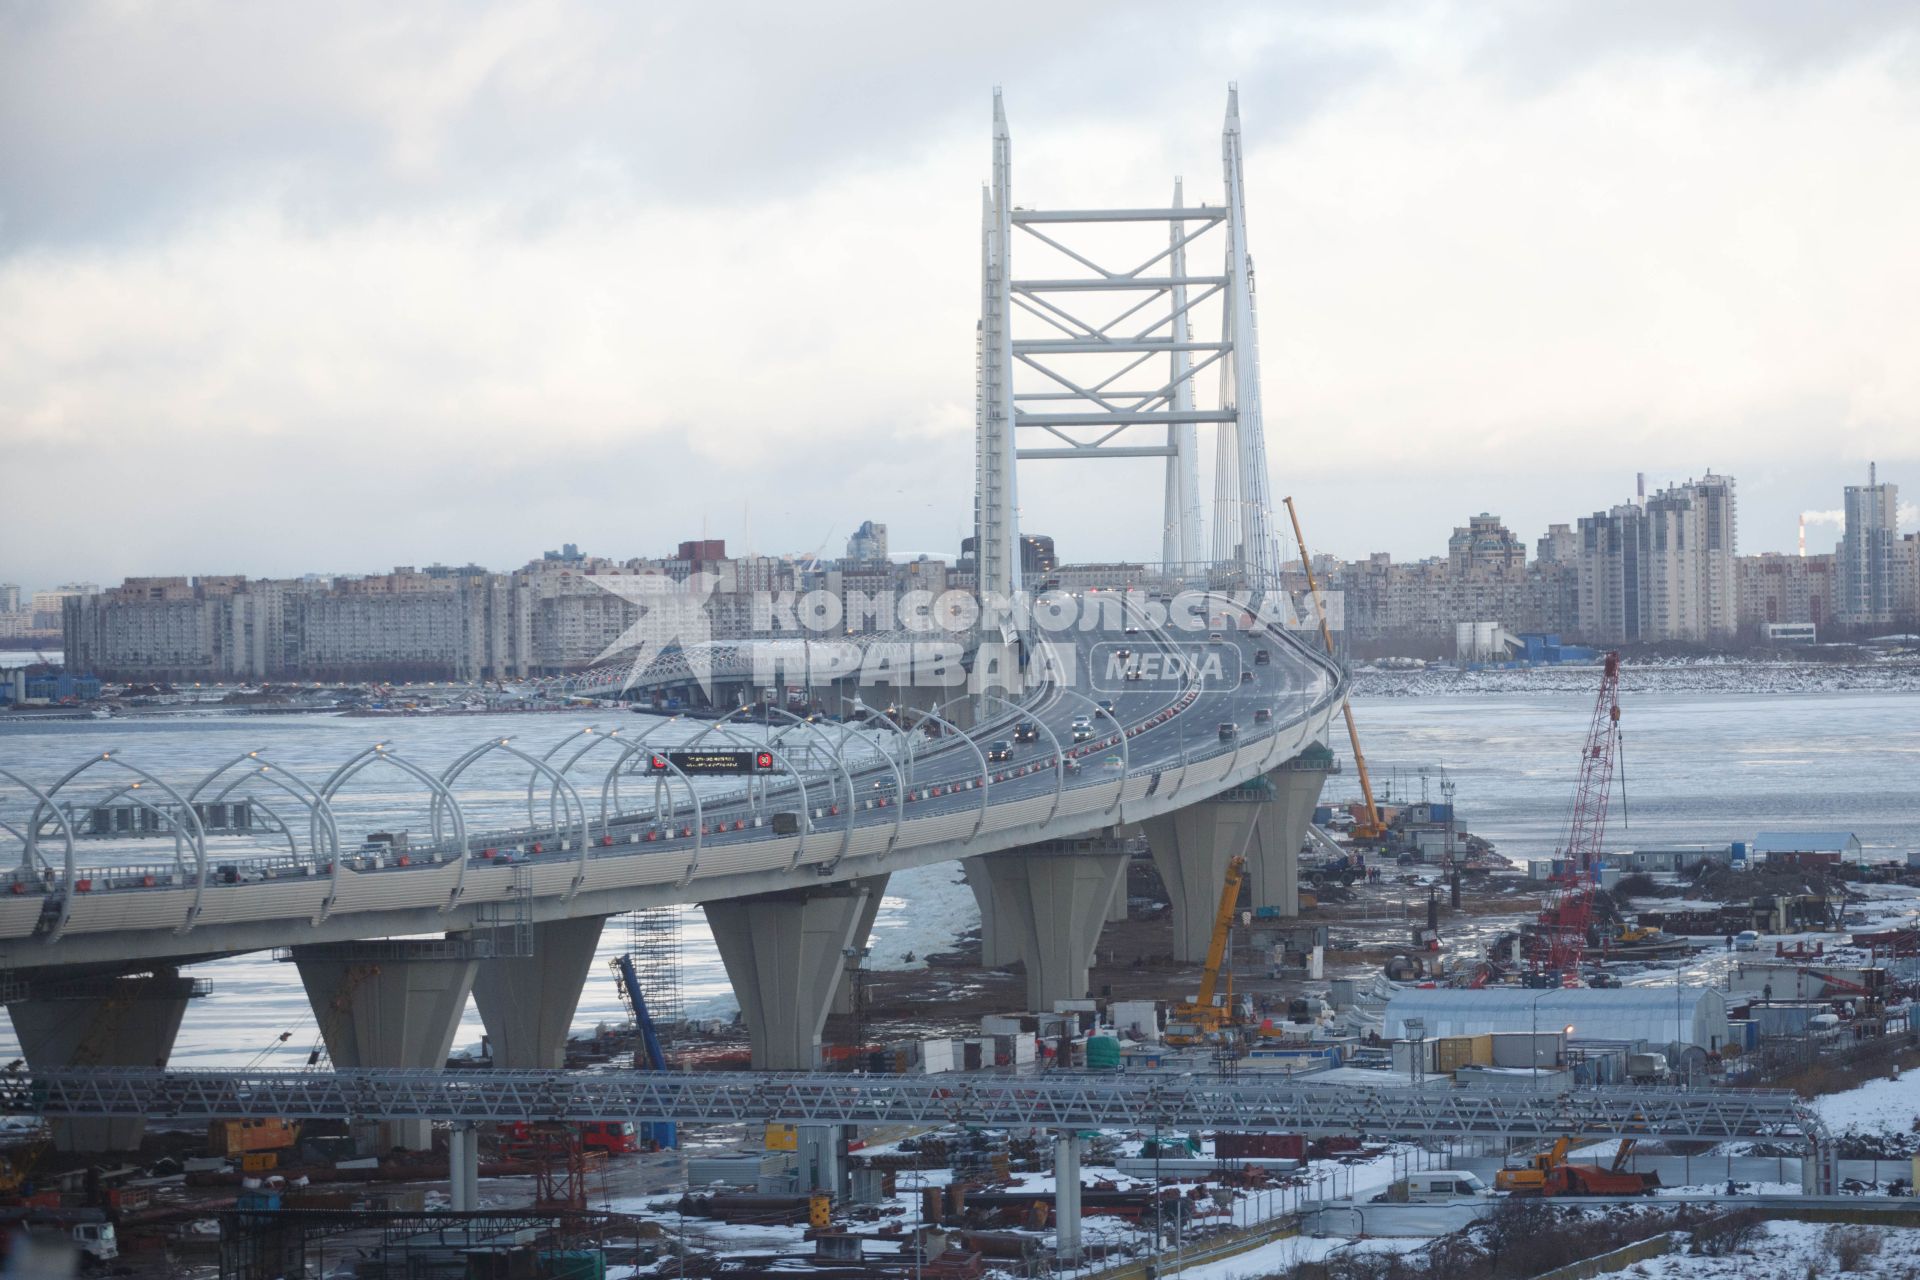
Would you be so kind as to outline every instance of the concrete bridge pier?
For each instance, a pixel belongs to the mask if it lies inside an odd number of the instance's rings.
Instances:
[[[872,929],[883,900],[889,876],[881,874],[876,876],[862,878],[855,883],[868,891],[862,904],[844,962],[842,976],[836,985],[830,1012],[839,1015],[854,1014],[855,972],[862,967],[862,957],[858,953],[868,947]]]
[[[1143,822],[1152,857],[1165,885],[1171,906],[1174,956],[1182,962],[1197,963],[1205,961],[1229,861],[1247,853],[1253,831],[1274,790],[1261,779],[1253,783]]]
[[[1123,877],[1128,855],[1122,842],[1109,836],[1044,842],[972,860],[983,871],[1001,927],[1010,935],[1026,969],[1028,1009],[1049,1012],[1057,1000],[1084,998],[1088,993],[1088,975],[1095,948],[1109,914],[1116,881]]]
[[[168,965],[149,974],[30,979],[21,998],[8,1002],[7,1009],[28,1066],[36,1071],[73,1067],[165,1067],[190,998],[206,990]],[[57,1150],[73,1152],[137,1151],[144,1133],[144,1119],[83,1118],[52,1121],[51,1132]]]
[[[589,916],[533,923],[531,955],[481,958],[473,982],[473,998],[488,1033],[495,1067],[511,1069],[558,1069],[564,1065],[565,1046],[581,993],[593,964],[606,916]]]
[[[963,863],[965,879],[976,900],[981,917],[982,966],[990,968],[1006,968],[1021,959],[1016,930],[1011,924],[1012,908],[997,903],[992,882],[981,860],[976,858]]]
[[[1116,879],[1105,917],[1105,923],[1124,923],[1129,917],[1128,868],[1131,859],[1130,855],[1123,863]]]
[[[295,946],[291,951],[334,1067],[440,1068],[444,1065],[472,989],[479,962],[462,940],[393,940]],[[355,1129],[362,1148],[430,1150],[431,1121],[399,1120]]]
[[[464,1122],[452,1124],[449,1134],[449,1181],[450,1209],[455,1212],[471,1212],[480,1209],[478,1193],[479,1169],[479,1136],[474,1125]]]
[[[752,1068],[758,1070],[806,1070],[819,1066],[822,1029],[837,987],[843,981],[847,957],[871,890],[862,880],[702,903],[750,1036]]]
[[[1299,915],[1299,852],[1325,780],[1333,766],[1332,756],[1325,747],[1315,744],[1264,776],[1274,794],[1262,807],[1247,851],[1252,905],[1274,908],[1287,917]]]
[[[1080,1250],[1080,1234],[1082,1203],[1081,1158],[1078,1135],[1072,1130],[1060,1130],[1055,1133],[1056,1221],[1056,1258],[1065,1261],[1077,1260]]]

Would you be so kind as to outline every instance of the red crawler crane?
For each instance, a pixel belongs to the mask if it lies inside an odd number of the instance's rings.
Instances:
[[[1544,946],[1544,961],[1536,961],[1539,971],[1569,985],[1577,983],[1593,906],[1594,880],[1602,850],[1619,729],[1619,654],[1611,651],[1604,656],[1603,677],[1585,744],[1566,839],[1559,856],[1566,858],[1566,868],[1539,919],[1540,939]]]

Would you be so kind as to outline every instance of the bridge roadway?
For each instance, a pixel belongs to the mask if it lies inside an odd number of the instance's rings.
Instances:
[[[1476,1088],[1369,1088],[1314,1084],[1277,1076],[1214,1078],[1172,1072],[885,1075],[834,1073],[744,1073],[383,1070],[316,1072],[172,1072],[134,1068],[0,1074],[0,1113],[58,1119],[139,1117],[189,1121],[259,1117],[472,1123],[630,1119],[695,1123],[886,1124],[1185,1130],[1226,1129],[1417,1141],[1452,1139],[1527,1140],[1624,1138],[1697,1141],[1765,1139],[1821,1144],[1825,1134],[1814,1112],[1790,1091],[1730,1089],[1586,1088],[1566,1092]]]
[[[1253,680],[1193,689],[1146,681],[1090,690],[1086,671],[1117,644],[1168,649],[1202,639],[1144,627],[1136,634],[1106,629],[1057,636],[1073,645],[1080,675],[1077,691],[1050,684],[971,733],[926,740],[905,758],[907,800],[895,802],[896,768],[882,760],[847,766],[853,792],[831,771],[806,778],[811,817],[797,836],[772,834],[771,812],[795,807],[790,793],[721,802],[695,819],[682,799],[674,811],[589,814],[560,828],[465,833],[464,848],[414,849],[411,866],[358,870],[354,854],[260,861],[220,858],[239,869],[238,884],[210,877],[206,853],[179,875],[144,867],[137,876],[73,863],[17,878],[11,894],[0,894],[0,971],[171,963],[272,947],[466,931],[515,897],[517,875],[531,882],[531,921],[602,917],[648,905],[712,901],[828,883],[1094,833],[1192,805],[1268,772],[1324,736],[1345,676],[1318,648],[1280,630],[1225,630],[1223,638]],[[1009,734],[1015,715],[1038,720],[1065,748],[1082,751],[1077,774],[1055,766],[1049,739],[1018,746],[1013,762],[981,769],[978,747]],[[530,850],[538,843],[544,851],[512,868],[481,857],[486,849]],[[1101,733],[1092,743],[1072,744],[1072,721],[1090,715]],[[1217,735],[1223,721],[1239,726],[1231,741]],[[1110,716],[1094,710],[1101,696],[1114,703]],[[1267,665],[1252,661],[1260,647],[1272,654]],[[1254,722],[1263,706],[1272,722]]]
[[[502,1068],[556,1068],[607,917],[641,906],[701,903],[742,1010],[756,1069],[805,1069],[818,1064],[822,1029],[894,870],[956,859],[980,859],[969,878],[1026,971],[1028,1008],[1085,995],[1089,961],[1125,870],[1124,828],[1144,824],[1173,901],[1175,954],[1201,955],[1227,861],[1247,852],[1263,902],[1285,903],[1292,859],[1325,769],[1312,761],[1286,768],[1324,735],[1345,686],[1344,672],[1320,649],[1213,596],[1201,632],[1177,635],[1137,617],[1039,637],[1039,678],[1018,704],[984,699],[969,730],[910,704],[936,696],[898,680],[884,686],[914,730],[874,729],[876,748],[848,759],[844,725],[804,725],[763,738],[788,776],[720,787],[676,775],[640,807],[621,808],[617,780],[651,755],[660,718],[633,737],[597,736],[553,763],[491,738],[434,775],[384,747],[368,748],[315,787],[262,758],[240,756],[206,779],[174,785],[107,751],[41,787],[9,774],[38,799],[21,865],[0,893],[0,987],[30,1068],[165,1065],[194,985],[176,966],[212,956],[275,948],[295,962],[333,1064],[350,1068],[421,1068],[442,1065],[469,997],[477,1005]],[[399,769],[431,799],[428,840],[412,840],[405,858],[342,841],[330,797],[361,768]],[[215,880],[207,835],[189,802],[227,799],[242,782],[291,794],[310,817],[306,850],[282,821],[289,855],[223,858]],[[555,811],[545,827],[475,832],[454,791],[466,766],[498,750],[528,766],[528,813],[544,787]],[[81,861],[75,832],[91,806],[111,801],[167,819],[176,861],[119,868]],[[1219,676],[1095,683],[1119,648],[1222,658]],[[138,1139],[136,1123],[66,1124],[56,1136],[77,1149],[118,1149]],[[1023,718],[1037,730],[1006,759],[986,758]],[[583,789],[568,774],[591,750],[610,744]],[[417,1120],[378,1139],[417,1147],[427,1136]],[[734,729],[705,724],[694,731],[714,747]],[[776,832],[780,814],[794,814],[798,831]]]

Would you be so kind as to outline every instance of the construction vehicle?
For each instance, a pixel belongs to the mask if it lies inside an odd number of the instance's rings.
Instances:
[[[632,1121],[609,1120],[580,1122],[570,1125],[516,1121],[503,1126],[500,1132],[500,1146],[503,1155],[510,1159],[523,1160],[536,1159],[576,1145],[587,1151],[599,1151],[611,1155],[629,1154],[640,1150],[640,1138]]]
[[[1599,861],[1601,857],[1619,733],[1620,710],[1619,701],[1620,658],[1618,652],[1608,652],[1603,659],[1603,677],[1582,751],[1581,764],[1565,841],[1560,851],[1565,868],[1555,879],[1555,889],[1537,919],[1530,985],[1577,985],[1593,913]]]
[[[1641,925],[1635,917],[1621,922],[1612,939],[1614,944],[1633,945],[1663,942],[1667,940],[1665,933],[1659,927]]]
[[[208,1155],[227,1158],[269,1155],[291,1150],[297,1145],[301,1130],[299,1123],[278,1118],[215,1121],[208,1125]]]
[[[638,1069],[664,1071],[671,1069],[656,1027],[646,1002],[642,984],[631,954],[615,957],[610,963],[616,978],[616,985],[640,1036],[640,1045],[635,1054],[634,1066]],[[672,1149],[678,1147],[677,1124],[672,1121],[649,1121],[642,1124],[639,1134],[640,1146],[648,1150]]]
[[[1388,827],[1375,802],[1365,758],[1361,748],[1350,700],[1343,698],[1342,708],[1363,796],[1364,812],[1356,813],[1350,838],[1358,842],[1376,843],[1385,839]],[[1330,656],[1336,653],[1319,589],[1311,568],[1311,562],[1293,499],[1288,495],[1284,500],[1293,527],[1308,588],[1312,596],[1324,643]]]
[[[1499,1169],[1495,1178],[1495,1190],[1522,1197],[1651,1195],[1660,1185],[1658,1174],[1626,1171],[1625,1164],[1635,1144],[1634,1139],[1623,1139],[1610,1165],[1570,1163],[1567,1159],[1572,1144],[1569,1138],[1563,1137],[1556,1140],[1548,1151],[1534,1156],[1525,1167]]]
[[[1237,1023],[1229,972],[1223,995],[1216,996],[1233,916],[1247,868],[1245,858],[1235,856],[1228,864],[1199,990],[1194,1001],[1177,1004],[1171,1012],[1164,1036],[1169,1045],[1191,1045],[1218,1038]]]

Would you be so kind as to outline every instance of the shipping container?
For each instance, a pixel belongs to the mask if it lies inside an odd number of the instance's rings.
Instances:
[[[1120,1033],[1133,1034],[1149,1040],[1158,1038],[1158,1012],[1156,1002],[1148,1000],[1114,1001],[1109,1008],[1110,1023]]]
[[[1269,1158],[1302,1160],[1306,1155],[1306,1141],[1303,1135],[1263,1132],[1220,1132],[1215,1135],[1214,1150],[1216,1158],[1220,1160]]]
[[[1392,1067],[1395,1072],[1405,1075],[1412,1073],[1416,1060],[1416,1044],[1422,1073],[1435,1073],[1434,1053],[1436,1045],[1434,1040],[1415,1041],[1405,1040],[1392,1041],[1390,1048]]]
[[[956,1063],[954,1048],[955,1042],[950,1039],[929,1039],[919,1043],[917,1068],[929,1074],[948,1072],[955,1069]]]
[[[1519,1068],[1533,1068],[1552,1067],[1558,1065],[1561,1055],[1563,1034],[1558,1031],[1549,1032],[1544,1030],[1536,1034],[1531,1032],[1501,1032],[1491,1034],[1491,1065],[1496,1067]]]
[[[1037,1038],[1031,1031],[1015,1034],[994,1036],[995,1054],[995,1066],[1017,1066],[1035,1062]]]
[[[1465,1066],[1474,1065],[1472,1037],[1439,1037],[1435,1043],[1435,1067],[1440,1073],[1450,1074]]]

